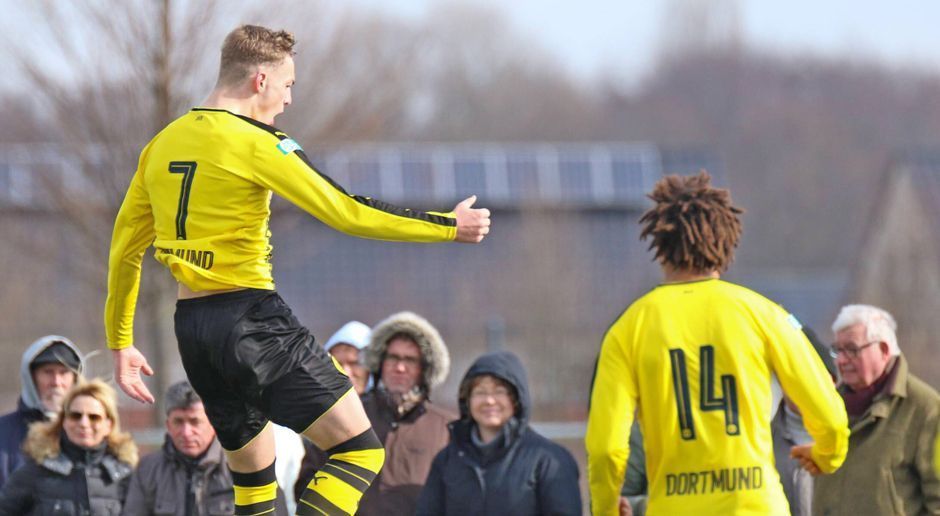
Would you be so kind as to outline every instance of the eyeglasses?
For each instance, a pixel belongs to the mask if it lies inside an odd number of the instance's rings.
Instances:
[[[101,414],[91,413],[86,413],[75,411],[69,411],[66,415],[69,421],[76,422],[80,422],[83,418],[87,417],[91,425],[97,425],[101,423],[105,418],[105,416]]]
[[[838,358],[839,354],[843,354],[847,357],[853,359],[858,358],[863,350],[871,346],[880,342],[881,341],[873,341],[857,347],[839,347],[834,344],[830,346],[830,354],[832,358]]]
[[[404,356],[392,354],[387,354],[384,359],[387,360],[393,365],[402,364],[409,368],[415,368],[419,366],[421,362],[420,357],[408,356]]]
[[[492,397],[495,399],[500,399],[504,400],[509,399],[510,395],[509,391],[504,388],[498,388],[492,391],[479,391],[475,390],[470,392],[470,397],[474,399],[486,399]]]

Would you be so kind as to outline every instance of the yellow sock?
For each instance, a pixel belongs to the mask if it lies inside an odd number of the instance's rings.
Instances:
[[[276,508],[277,484],[275,473],[275,466],[273,462],[269,467],[255,473],[239,473],[231,470],[234,485],[235,503],[234,514],[238,516],[249,516],[273,514]]]
[[[384,462],[386,452],[371,428],[365,432],[327,451],[329,458],[325,465],[317,471],[298,501],[296,514],[300,516],[339,515],[350,515],[355,514],[362,496],[375,479]]]

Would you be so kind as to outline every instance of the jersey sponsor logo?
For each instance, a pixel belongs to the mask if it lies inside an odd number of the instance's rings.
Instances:
[[[290,138],[287,138],[282,140],[277,144],[277,148],[282,152],[282,154],[286,155],[298,150],[303,150],[297,142]]]
[[[794,328],[798,330],[802,330],[803,326],[797,318],[792,314],[788,314],[787,320]]]
[[[745,490],[755,490],[763,488],[763,468],[759,466],[747,467],[728,468],[695,472],[683,472],[666,475],[666,496],[674,496],[697,495],[725,492],[731,492]]]
[[[214,252],[207,250],[179,249],[164,248],[159,248],[158,251],[162,254],[171,254],[183,260],[199,267],[207,270],[211,269],[214,263]]]

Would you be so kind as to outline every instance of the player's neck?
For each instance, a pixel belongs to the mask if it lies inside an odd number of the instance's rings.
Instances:
[[[720,273],[716,270],[705,272],[697,271],[686,269],[678,269],[664,264],[662,267],[664,283],[678,283],[720,278]]]
[[[253,98],[240,95],[237,91],[216,87],[202,105],[202,107],[213,109],[222,109],[238,115],[252,117],[255,111]]]

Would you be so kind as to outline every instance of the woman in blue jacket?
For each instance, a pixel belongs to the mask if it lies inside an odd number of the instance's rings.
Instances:
[[[568,451],[537,433],[527,425],[531,407],[525,370],[517,356],[508,352],[487,353],[477,359],[465,375],[459,390],[459,404],[461,419],[450,424],[451,443],[436,456],[418,503],[417,515],[582,515],[577,465]]]

